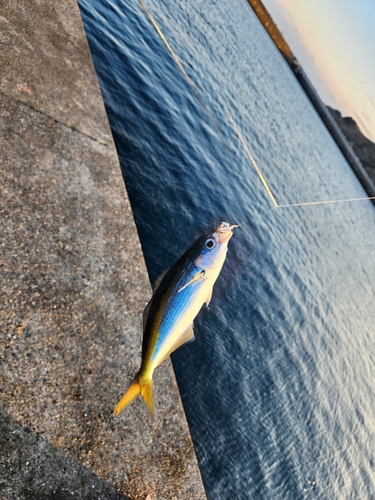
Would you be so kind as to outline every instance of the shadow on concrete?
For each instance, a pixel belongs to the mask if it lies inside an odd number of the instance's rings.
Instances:
[[[100,479],[80,463],[48,443],[37,433],[31,432],[29,428],[23,426],[11,419],[6,412],[0,410],[0,497],[10,500],[21,500],[25,499],[40,500],[90,499],[126,500],[131,500],[120,493],[112,486]]]

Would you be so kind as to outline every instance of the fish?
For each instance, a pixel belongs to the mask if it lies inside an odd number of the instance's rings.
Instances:
[[[204,304],[209,305],[214,285],[220,273],[226,258],[228,243],[233,234],[232,230],[239,226],[221,222],[213,232],[203,235],[177,260],[175,264],[164,272],[156,281],[153,288],[153,294],[143,313],[143,334],[141,367],[130,386],[122,397],[114,411],[114,416],[119,415],[139,394],[143,398],[152,420],[154,418],[153,385],[152,379],[154,370],[174,351],[179,347],[195,339],[194,334],[193,322]]]

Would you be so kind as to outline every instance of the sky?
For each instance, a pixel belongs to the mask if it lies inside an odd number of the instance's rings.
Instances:
[[[278,26],[284,37],[325,104],[337,109],[345,116],[351,116],[357,123],[364,135],[375,142],[375,0],[263,0],[264,4]]]

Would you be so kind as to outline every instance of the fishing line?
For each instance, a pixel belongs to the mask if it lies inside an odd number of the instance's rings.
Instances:
[[[343,199],[335,200],[317,201],[307,202],[288,204],[283,205],[279,205],[274,208],[283,208],[296,207],[303,206],[316,205],[331,204],[335,203],[352,202],[362,201],[369,200],[375,200],[375,197],[366,197],[364,198],[359,198]]]
[[[371,200],[375,200],[375,197],[366,197],[362,198],[355,198],[347,199],[331,200],[317,201],[307,202],[288,204],[278,205],[274,206],[271,210],[265,213],[268,213],[277,209],[284,208],[290,208],[310,206],[317,205],[324,205],[341,203],[348,202],[354,202]],[[238,224],[238,226],[242,226],[253,218],[250,218]]]
[[[183,66],[164,35],[156,21],[150,12],[145,5],[142,0],[138,0],[142,8],[143,8],[154,27],[157,32],[167,48],[178,67],[182,73],[195,94],[197,98],[206,112],[209,118],[214,126],[220,137],[227,149],[230,149],[215,119],[208,108],[205,104],[197,88],[186,72]]]
[[[227,149],[229,149],[229,147],[225,140],[215,119],[205,104],[197,88],[186,72],[183,66],[164,35],[156,21],[145,5],[142,0],[139,0],[140,5],[144,10],[162,40],[179,68],[201,104],[218,132]],[[241,133],[230,114],[223,104],[221,103],[246,153],[258,175],[270,198],[274,206],[279,207],[274,196],[271,191],[265,178],[262,174],[255,160],[247,146]]]
[[[224,105],[222,104],[231,123],[234,129],[238,136],[240,141],[252,164],[258,175],[258,176],[266,190],[275,208],[279,206],[265,178],[262,174],[244,139],[239,129],[235,123],[232,117],[226,109]]]
[[[248,157],[273,204],[273,209],[301,207],[306,206],[330,204],[371,200],[375,200],[375,197],[355,198],[334,200],[316,201],[296,203],[279,205],[276,200],[266,180],[249,149],[240,131],[232,117],[221,100],[219,99],[233,128],[237,135]],[[227,149],[230,149],[215,119],[204,102],[197,88],[189,76],[161,30],[155,19],[145,5],[142,0],[138,0],[140,4],[157,32],[170,53],[172,57],[207,114]],[[247,220],[238,225],[242,225],[252,219],[247,219]]]

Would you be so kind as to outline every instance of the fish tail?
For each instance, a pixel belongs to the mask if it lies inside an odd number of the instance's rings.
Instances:
[[[114,411],[114,416],[119,415],[140,393],[147,407],[151,417],[153,420],[154,414],[154,409],[152,391],[152,377],[145,378],[143,377],[141,378],[137,375],[133,381],[129,388],[122,397]]]
[[[153,396],[152,389],[153,387],[152,378],[150,378],[143,381],[143,384],[141,384],[141,395],[146,405],[152,420],[154,419],[154,409]]]

